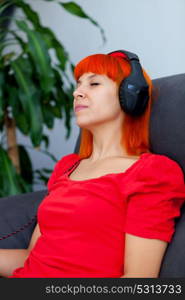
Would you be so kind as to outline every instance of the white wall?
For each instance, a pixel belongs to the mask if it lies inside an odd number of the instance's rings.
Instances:
[[[105,53],[115,49],[127,49],[137,53],[140,57],[141,61],[150,74],[152,78],[164,76],[184,72],[185,62],[182,58],[185,51],[184,29],[185,29],[185,0],[77,0],[76,2],[92,17],[97,20],[105,30],[107,38],[107,42],[102,48],[102,42],[99,30],[87,20],[78,18],[69,14],[61,8],[55,3],[38,0],[27,0],[40,15],[43,23],[53,29],[58,37],[64,44],[69,52],[74,63],[78,62],[82,58],[90,54],[101,52]]]
[[[104,28],[107,40],[104,46],[101,38],[100,31],[87,20],[73,16],[68,13],[61,7],[55,3],[38,0],[26,0],[39,14],[43,25],[50,27],[65,46],[72,60],[75,64],[85,56],[96,53],[106,53],[118,49],[124,49],[138,54],[141,62],[145,69],[152,78],[161,77],[185,72],[185,61],[183,58],[185,51],[185,41],[184,37],[185,21],[185,0],[75,0],[85,11],[89,15],[96,20]],[[66,131],[64,126],[63,121],[56,121],[55,128],[50,134],[51,145],[49,150],[59,159],[62,156],[73,152],[76,140],[79,130],[75,123],[75,119],[73,116],[72,123],[72,133],[69,140],[65,140]],[[29,152],[33,158],[34,167],[53,167],[53,163],[51,159],[34,151]],[[17,137],[21,143],[30,144],[29,140],[24,138],[19,132]],[[43,188],[40,186],[35,186],[35,190]],[[49,131],[45,129],[46,135]]]

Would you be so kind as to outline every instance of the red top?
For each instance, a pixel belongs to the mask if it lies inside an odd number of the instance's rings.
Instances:
[[[80,161],[79,155],[75,154],[66,155],[56,164],[53,172],[48,182],[49,193],[41,203],[38,209],[38,218],[41,234],[25,263],[23,268],[16,269],[11,277],[44,277],[56,278],[121,277],[124,273],[124,253],[125,233],[141,237],[166,241],[170,243],[174,230],[174,218],[180,216],[180,208],[185,200],[185,189],[183,172],[176,162],[163,155],[144,153],[135,163],[124,172],[107,174],[96,178],[77,181],[73,180],[68,177]],[[74,166],[67,173],[63,174],[70,166]]]

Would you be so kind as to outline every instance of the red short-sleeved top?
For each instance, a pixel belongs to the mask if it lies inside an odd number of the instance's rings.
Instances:
[[[124,273],[124,261],[125,233],[141,237],[166,241],[170,242],[174,232],[174,218],[180,216],[180,209],[185,200],[185,189],[183,172],[177,163],[166,156],[149,153],[143,153],[138,160],[129,168],[125,172],[108,174],[92,179],[77,181],[70,179],[69,175],[77,166],[80,162],[79,154],[70,154],[63,157],[56,165],[48,183],[49,194],[43,200],[38,209],[38,218],[41,234],[25,263],[24,267],[16,269],[11,277],[32,277],[69,278],[74,277],[78,278],[99,277],[121,277]]]

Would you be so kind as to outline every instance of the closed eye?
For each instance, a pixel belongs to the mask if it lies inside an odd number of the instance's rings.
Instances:
[[[99,83],[92,83],[89,85],[99,85]]]

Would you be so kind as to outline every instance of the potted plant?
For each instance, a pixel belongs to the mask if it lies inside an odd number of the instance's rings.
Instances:
[[[46,183],[52,170],[44,168],[33,171],[31,160],[28,152],[25,146],[18,143],[16,136],[16,130],[20,130],[22,134],[29,137],[34,148],[39,150],[48,155],[56,162],[55,156],[48,152],[49,140],[48,136],[43,134],[44,125],[51,130],[54,126],[54,122],[55,118],[61,119],[65,117],[65,125],[67,132],[66,138],[70,137],[71,125],[70,123],[73,104],[72,92],[74,88],[73,84],[70,80],[66,70],[70,68],[73,72],[73,64],[64,46],[56,37],[50,28],[43,26],[38,15],[25,0],[9,0],[0,2],[0,38],[1,42],[0,47],[0,133],[1,137],[0,142],[0,197],[33,191],[33,185],[36,179]],[[92,23],[100,29],[103,40],[105,40],[104,33],[99,24],[86,14],[79,5],[74,2],[63,3],[62,1],[57,1],[58,5],[70,13],[82,18],[86,18]],[[9,17],[4,12],[13,5],[17,9],[22,11],[24,18]],[[4,22],[10,19],[14,29],[3,26]],[[51,49],[55,55],[55,63],[51,58]],[[44,143],[46,149],[40,149],[41,143]],[[42,0],[52,2],[56,0]],[[14,49],[13,45],[16,45],[16,52]]]

